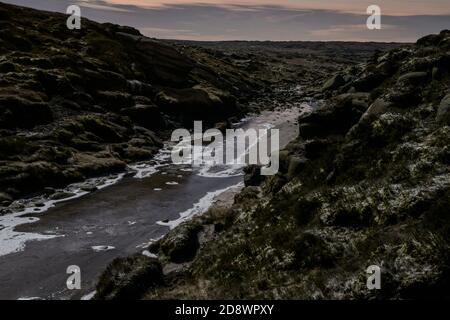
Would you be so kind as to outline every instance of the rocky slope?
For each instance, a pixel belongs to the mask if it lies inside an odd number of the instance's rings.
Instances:
[[[136,29],[110,24],[100,24],[83,19],[81,30],[68,30],[66,26],[67,15],[39,11],[0,3],[0,205],[6,205],[14,198],[42,191],[44,187],[58,187],[93,176],[123,170],[128,162],[150,158],[160,146],[166,131],[176,127],[190,127],[193,119],[203,120],[211,125],[245,113],[247,99],[260,88],[259,82],[233,66],[206,54],[201,62],[169,44],[144,37]]]
[[[281,98],[275,94],[273,87],[281,88],[302,87],[303,95],[314,95],[318,98],[323,98],[321,93],[308,92],[309,90],[322,85],[323,79],[336,72],[365,61],[377,51],[384,51],[399,47],[399,43],[323,42],[313,42],[291,41],[286,42],[256,41],[230,41],[218,42],[175,40],[168,41],[181,47],[191,54],[201,59],[201,55],[196,54],[200,49],[201,54],[207,53],[207,57],[212,55],[221,61],[229,63],[261,80],[266,87],[265,94],[273,95],[271,101]],[[283,102],[295,102],[282,95]],[[293,97],[298,100],[297,96]]]
[[[104,274],[98,286],[97,298],[116,298],[124,291],[134,297],[155,298],[231,298],[378,299],[447,298],[450,287],[450,118],[450,30],[420,39],[414,46],[405,46],[386,53],[376,53],[366,64],[354,67],[335,75],[323,84],[315,93],[326,98],[318,109],[299,119],[300,137],[280,153],[281,171],[278,175],[259,180],[256,169],[248,169],[247,186],[236,198],[232,208],[213,210],[173,230],[164,238],[148,249],[159,256],[159,260],[139,256],[116,260]],[[368,291],[366,268],[377,264],[382,270],[381,290]]]
[[[293,103],[297,95],[292,95],[284,88],[301,84],[308,86],[318,84],[325,75],[342,69],[369,55],[375,50],[398,46],[394,44],[322,43],[269,43],[238,42],[218,44],[156,40],[144,37],[136,29],[110,24],[101,24],[83,19],[81,30],[68,30],[66,26],[67,15],[40,11],[0,3],[0,214],[8,212],[7,206],[14,199],[43,192],[51,195],[56,189],[73,182],[124,170],[128,163],[151,158],[172,129],[182,127],[191,127],[194,119],[203,120],[208,125],[222,128],[247,112],[276,107],[291,99]]]

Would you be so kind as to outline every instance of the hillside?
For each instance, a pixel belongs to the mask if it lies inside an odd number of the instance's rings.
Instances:
[[[67,15],[40,11],[0,3],[0,203],[9,203],[11,199],[41,191],[46,187],[58,187],[93,176],[124,170],[127,163],[150,158],[160,147],[167,131],[179,126],[190,127],[193,119],[203,120],[210,126],[244,114],[248,99],[261,88],[257,81],[230,64],[224,63],[207,54],[202,63],[169,44],[142,36],[137,29],[110,24],[101,24],[83,19],[81,30],[68,30],[66,26]]]
[[[100,299],[143,297],[147,299],[174,298],[210,299],[215,298],[338,299],[396,299],[448,297],[450,285],[450,218],[448,209],[450,202],[450,31],[443,31],[438,35],[431,35],[418,40],[414,46],[401,47],[386,53],[377,53],[365,64],[352,67],[335,75],[316,90],[316,95],[325,98],[315,111],[299,119],[300,136],[280,154],[282,172],[259,183],[258,170],[248,170],[245,189],[236,196],[234,205],[228,209],[215,209],[173,230],[164,238],[148,249],[159,256],[159,261],[141,255],[114,261],[100,279],[97,295]],[[366,270],[372,264],[382,268],[382,290],[369,291],[366,286],[367,277]]]

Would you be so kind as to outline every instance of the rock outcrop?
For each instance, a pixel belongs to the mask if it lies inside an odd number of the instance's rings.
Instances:
[[[99,300],[134,300],[138,299],[152,286],[156,287],[163,284],[163,273],[161,264],[157,260],[141,255],[137,255],[125,258],[116,258],[102,275],[97,286],[97,290],[94,299]]]

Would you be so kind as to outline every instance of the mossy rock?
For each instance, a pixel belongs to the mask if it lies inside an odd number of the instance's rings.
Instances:
[[[77,121],[88,131],[100,138],[105,142],[120,142],[124,140],[123,134],[125,133],[126,129],[110,121],[104,117],[92,115],[80,117]]]
[[[436,117],[436,120],[441,123],[445,124],[450,125],[450,94],[448,94],[441,100]]]
[[[34,102],[18,96],[7,95],[5,96],[0,95],[0,122],[3,128],[32,128],[38,125],[50,123],[53,119],[52,111],[47,103],[43,102]]]
[[[86,153],[79,153],[73,155],[73,163],[75,168],[80,172],[88,176],[108,174],[116,172],[124,171],[126,167],[126,163],[120,160],[113,157],[98,157],[94,155]]]
[[[194,223],[188,222],[184,223],[175,229],[171,231],[160,241],[158,245],[161,253],[165,255],[169,261],[177,263],[181,263],[191,261],[195,256],[199,247],[198,234],[202,227]]]
[[[337,89],[345,84],[345,80],[343,76],[339,74],[337,74],[325,82],[323,86],[322,87],[322,91],[336,90]]]
[[[97,98],[100,102],[100,103],[105,109],[114,111],[118,111],[124,108],[128,108],[132,106],[134,102],[130,94],[118,91],[98,91],[97,94]]]
[[[426,81],[428,77],[428,73],[426,72],[410,72],[403,75],[398,78],[398,83],[407,83],[417,85]]]
[[[140,299],[145,292],[151,287],[163,284],[164,278],[161,265],[158,260],[141,255],[136,255],[125,258],[116,258],[107,268],[100,277],[96,287],[96,293],[94,297],[95,300],[133,300]]]
[[[10,158],[14,158],[28,155],[34,151],[37,147],[30,144],[26,139],[22,137],[12,136],[8,136],[6,137],[0,137],[0,159],[2,160]]]
[[[129,108],[125,108],[121,110],[121,113],[130,117],[133,122],[144,127],[152,129],[162,129],[166,127],[166,122],[161,112],[160,108],[155,105],[136,105]]]
[[[251,186],[257,186],[261,184],[265,179],[266,177],[262,176],[261,173],[261,167],[257,165],[250,165],[244,168],[245,175],[244,178],[244,183],[246,187]]]

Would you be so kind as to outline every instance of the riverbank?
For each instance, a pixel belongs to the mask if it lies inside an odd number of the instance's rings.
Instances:
[[[195,252],[204,244],[212,240],[216,237],[214,230],[222,227],[223,220],[230,219],[227,215],[244,188],[244,171],[241,171],[238,183],[225,188],[209,192],[188,210],[180,213],[178,218],[174,220],[158,221],[157,225],[169,227],[169,232],[159,239],[153,242],[140,253],[135,253],[136,261],[142,262],[142,254],[149,259],[158,258],[165,263],[162,268],[165,277],[170,278],[186,269],[190,264],[189,258],[195,256]],[[298,103],[299,106],[287,105],[283,108],[278,108],[272,111],[264,111],[257,116],[248,118],[241,124],[241,128],[265,128],[270,123],[272,128],[280,130],[280,149],[284,147],[298,136],[298,124],[297,120],[300,115],[310,113],[316,105],[308,99],[309,103]],[[163,246],[165,255],[158,249]],[[96,289],[102,286],[102,279]],[[106,277],[104,273],[103,278],[110,279],[110,275]],[[127,261],[133,261],[133,258],[127,258]],[[222,176],[219,171],[216,176]],[[233,175],[229,170],[224,170]],[[104,294],[99,288],[100,294]],[[99,294],[93,297],[98,298]],[[116,264],[113,260],[112,265]]]
[[[47,202],[41,199],[45,206],[30,206],[24,216],[19,212],[15,214],[0,216],[0,224],[7,226],[0,233],[4,237],[2,250],[4,255],[0,257],[0,280],[3,284],[0,297],[7,299],[38,297],[44,299],[58,299],[79,298],[92,292],[99,275],[114,258],[133,254],[148,255],[148,246],[169,232],[171,223],[180,219],[187,220],[199,215],[212,208],[216,209],[229,207],[234,197],[243,187],[243,172],[238,168],[227,176],[220,171],[203,168],[193,168],[173,166],[170,161],[170,149],[163,149],[157,158],[151,161],[132,165],[133,173],[121,174],[114,179],[98,180],[108,182],[104,187],[78,193],[73,197],[64,200]],[[277,123],[280,130],[280,137],[285,143],[297,135],[295,123],[299,113],[292,108],[273,111],[265,111],[258,115],[248,117],[240,125],[245,128],[264,128],[269,123]],[[80,266],[82,273],[82,290],[74,293],[65,288],[65,268],[74,264]],[[7,225],[6,220],[12,223]]]

